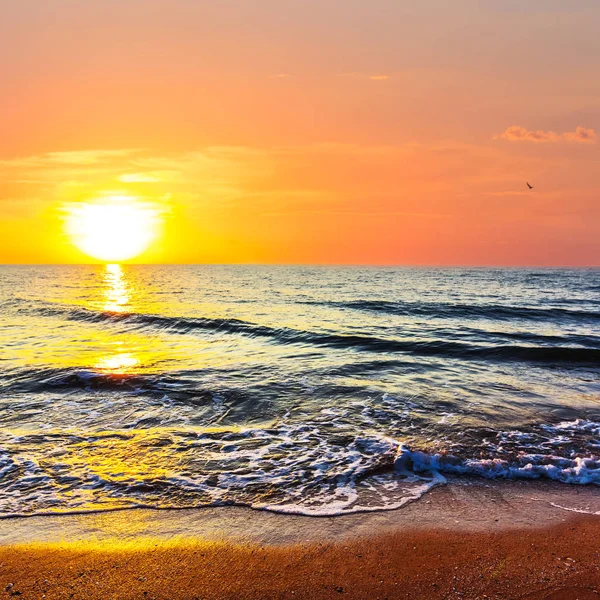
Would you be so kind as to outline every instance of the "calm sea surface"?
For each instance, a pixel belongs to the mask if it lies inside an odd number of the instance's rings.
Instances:
[[[0,266],[0,516],[98,510],[142,506],[170,508],[236,504],[304,514],[330,514],[397,507],[418,498],[454,473],[491,478],[549,478],[569,484],[600,484],[600,270],[425,269],[184,266],[108,266]]]

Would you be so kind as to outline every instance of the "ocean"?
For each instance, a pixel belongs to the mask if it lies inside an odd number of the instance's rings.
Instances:
[[[76,513],[139,507],[173,509],[237,504],[284,513],[320,516],[398,508],[423,496],[435,485],[454,485],[452,476],[501,479],[550,479],[569,485],[600,485],[600,269],[385,268],[363,267],[97,265],[93,266],[2,266],[0,275],[0,517]]]

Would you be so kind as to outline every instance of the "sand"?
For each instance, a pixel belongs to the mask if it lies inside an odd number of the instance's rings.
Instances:
[[[9,597],[60,599],[179,599],[356,598],[520,598],[536,599],[549,598],[600,598],[600,519],[576,517],[563,525],[535,530],[476,533],[429,531],[405,532],[343,542],[287,546],[256,546],[209,542],[161,543],[135,548],[39,545],[0,548],[0,579]]]
[[[392,512],[323,519],[292,517],[234,508],[185,511],[126,511],[77,517],[9,519],[0,522],[0,596],[41,599],[186,599],[353,598],[357,599],[396,598],[521,598],[529,600],[554,599],[600,599],[600,516],[581,514],[554,505],[592,513],[599,496],[597,489],[525,484],[481,484],[442,487],[411,507]],[[207,535],[201,534],[204,522]]]

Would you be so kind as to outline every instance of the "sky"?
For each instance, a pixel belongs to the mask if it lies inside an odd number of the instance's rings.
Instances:
[[[600,3],[596,0],[427,0],[216,0],[0,0],[0,263],[88,263],[92,259],[75,246],[65,227],[65,214],[74,206],[106,197],[128,197],[155,209],[161,223],[156,239],[134,262],[183,263],[278,263],[311,264],[600,266]]]

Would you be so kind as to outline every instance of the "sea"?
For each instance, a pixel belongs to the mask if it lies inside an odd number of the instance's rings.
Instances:
[[[423,498],[435,485],[454,485],[453,477],[484,479],[554,480],[567,486],[600,485],[600,269],[409,268],[268,266],[116,265],[82,266],[0,266],[0,517],[103,511],[139,507],[174,509],[235,505],[284,513],[320,516],[394,509]]]

